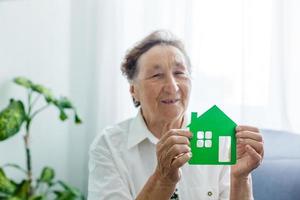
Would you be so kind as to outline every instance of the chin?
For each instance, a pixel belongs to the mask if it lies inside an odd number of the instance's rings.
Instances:
[[[174,109],[170,110],[167,111],[163,112],[162,111],[162,115],[165,116],[163,117],[169,120],[171,120],[181,117],[183,115],[183,111],[185,110],[182,109]]]

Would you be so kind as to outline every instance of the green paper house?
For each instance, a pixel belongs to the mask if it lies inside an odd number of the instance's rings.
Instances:
[[[193,135],[190,143],[192,154],[189,164],[206,165],[231,165],[236,163],[236,141],[235,132],[236,124],[221,110],[215,105],[210,109],[200,116],[198,117],[196,112],[191,112],[191,122],[188,126]]]

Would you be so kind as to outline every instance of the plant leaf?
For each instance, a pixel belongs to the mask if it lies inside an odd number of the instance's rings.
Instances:
[[[63,109],[60,109],[60,116],[59,116],[62,121],[65,121],[68,117],[66,113],[65,113]]]
[[[12,195],[0,192],[0,199],[9,199],[7,198],[11,196]]]
[[[75,114],[74,120],[76,124],[81,124],[82,122],[82,121],[78,115],[76,111],[75,113],[74,116]]]
[[[22,86],[26,88],[31,88],[33,84],[29,79],[22,77],[16,77],[15,79],[14,77],[14,82],[17,84]]]
[[[38,196],[33,196],[28,199],[30,200],[41,200],[45,199],[45,196],[41,195],[36,195]]]
[[[18,186],[14,194],[15,197],[18,197],[22,199],[27,199],[28,193],[30,190],[30,182],[28,180],[24,180],[19,184],[18,185]]]
[[[3,168],[8,167],[12,167],[21,171],[26,174],[27,174],[27,171],[20,166],[16,164],[9,163],[4,165],[3,164]]]
[[[23,200],[21,198],[17,197],[13,196],[15,197],[10,197],[6,199],[8,200]]]
[[[54,169],[53,169],[49,167],[44,167],[40,176],[39,180],[40,182],[44,182],[48,184],[51,184],[51,182],[53,179],[55,175]]]
[[[20,101],[18,101],[11,99],[9,104],[5,109],[0,112],[0,141],[8,138],[19,132],[20,129],[22,124],[25,120],[26,119],[26,115],[23,103]]]
[[[16,189],[16,185],[11,181],[7,178],[2,168],[0,168],[0,192],[7,194],[12,194],[14,193]]]
[[[56,105],[60,108],[65,109],[69,109],[73,108],[73,106],[71,102],[68,98],[64,97],[62,97],[56,101]]]
[[[80,197],[81,196],[81,192],[76,188],[72,186],[69,185],[63,181],[58,181],[58,182],[66,191],[70,191],[71,193],[77,197]]]
[[[60,99],[54,101],[54,105],[60,110],[60,119],[63,121],[67,119],[68,117],[65,111],[65,109],[73,109],[74,113],[74,122],[77,124],[81,124],[82,122],[82,121],[76,111],[76,110],[73,105],[69,99],[65,97],[61,97]]]
[[[49,103],[50,102],[54,102],[55,100],[55,98],[52,93],[50,89],[47,88],[42,85],[38,84],[32,84],[31,89],[36,92],[44,96],[45,100]]]
[[[76,124],[80,124],[83,122],[82,121],[77,112],[71,101],[66,97],[55,98],[50,89],[47,88],[42,85],[33,83],[32,81],[23,77],[18,77],[13,80],[18,84],[28,88],[35,92],[40,94],[43,95],[45,99],[48,104],[51,103],[56,106],[59,110],[59,116],[60,120],[64,121],[69,118],[66,112],[65,109],[72,109],[74,112],[74,121]],[[0,138],[1,140],[1,136]]]
[[[56,191],[55,194],[57,195],[55,199],[56,200],[74,200],[76,199],[76,195],[75,195],[69,190],[65,190],[63,191]]]

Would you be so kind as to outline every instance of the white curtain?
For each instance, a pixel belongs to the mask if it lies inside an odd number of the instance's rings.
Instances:
[[[108,125],[134,115],[136,111],[132,105],[127,82],[120,72],[120,65],[127,49],[152,31],[158,29],[166,29],[170,30],[184,41],[192,61],[193,69],[193,90],[189,110],[202,112],[214,104],[218,105],[226,112],[239,124],[249,124],[264,128],[286,130],[299,133],[299,118],[300,106],[297,105],[300,99],[300,95],[297,86],[299,85],[300,43],[299,15],[300,2],[296,0],[242,0],[231,0],[225,1],[219,0],[205,1],[193,0],[185,1],[177,0],[151,1],[129,0],[96,1],[97,13],[96,20],[97,29],[96,62],[98,83],[95,89],[98,95],[98,130]]]

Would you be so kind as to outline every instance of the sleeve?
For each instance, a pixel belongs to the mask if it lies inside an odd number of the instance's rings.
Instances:
[[[219,200],[229,200],[230,198],[230,172],[231,167],[229,166],[224,166],[221,171],[219,179]]]
[[[116,163],[113,158],[112,153],[109,149],[108,145],[105,141],[103,136],[96,139],[90,148],[89,169],[88,194],[88,200],[131,200],[133,199],[131,195],[129,187],[125,180],[121,176]]]
[[[231,167],[229,166],[224,166],[221,172],[220,177],[219,185],[220,191],[219,196],[219,200],[229,200],[230,198],[230,179]],[[254,200],[252,189],[252,177],[250,174],[250,178],[249,180],[250,182],[251,198],[249,199]]]

